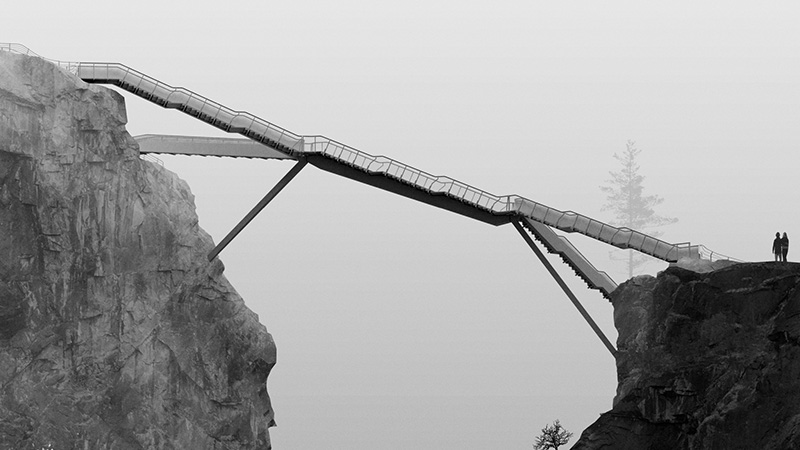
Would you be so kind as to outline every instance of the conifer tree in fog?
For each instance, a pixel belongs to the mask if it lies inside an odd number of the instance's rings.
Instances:
[[[661,232],[646,232],[645,230],[656,227],[676,223],[679,219],[661,216],[655,213],[655,207],[664,202],[662,197],[655,195],[644,195],[643,182],[645,178],[640,172],[640,167],[636,160],[641,151],[636,146],[634,141],[627,141],[625,152],[620,155],[614,153],[614,158],[620,163],[621,167],[619,171],[609,172],[611,176],[606,185],[600,187],[601,191],[607,194],[607,202],[602,209],[613,212],[615,218],[610,224],[620,227],[625,227],[648,234],[654,237],[661,236]],[[627,250],[626,259],[629,277],[633,277],[635,269],[653,259],[633,250]]]

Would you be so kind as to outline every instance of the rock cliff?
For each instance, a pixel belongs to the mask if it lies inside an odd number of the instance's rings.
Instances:
[[[123,98],[111,89],[89,85],[42,59],[0,51],[0,449],[270,449],[268,428],[275,423],[265,383],[277,356],[271,337],[222,274],[222,263],[205,259],[214,243],[199,227],[192,195],[186,183],[160,166],[139,159],[137,145],[124,128],[127,121]]]
[[[673,266],[654,277],[637,277],[621,285],[613,294],[616,327],[619,331],[617,365],[619,383],[613,409],[584,431],[574,449],[721,449],[800,449],[800,274],[800,263],[749,263],[735,265],[704,273]]]

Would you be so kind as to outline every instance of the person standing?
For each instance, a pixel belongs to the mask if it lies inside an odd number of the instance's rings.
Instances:
[[[781,259],[783,262],[787,262],[787,258],[789,247],[789,240],[786,232],[784,232],[782,237],[781,238]]]
[[[780,261],[782,256],[781,243],[781,239],[780,232],[776,232],[775,238],[773,242],[772,251],[774,255],[774,259],[776,262]]]

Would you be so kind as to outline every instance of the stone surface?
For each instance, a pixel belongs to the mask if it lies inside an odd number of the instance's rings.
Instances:
[[[585,430],[573,449],[772,449],[779,450],[800,448],[800,288],[800,263],[739,263],[715,270],[697,272],[674,265],[655,277],[641,276],[622,284],[613,294],[616,326],[619,332],[617,366],[619,384],[612,409]]]
[[[204,449],[270,449],[268,428],[275,423],[265,383],[277,356],[271,337],[222,274],[222,263],[205,259],[214,243],[199,227],[192,196],[187,184],[160,166],[139,159],[136,143],[125,130],[126,116],[123,98],[112,90],[86,83],[40,59],[0,51],[0,449]]]

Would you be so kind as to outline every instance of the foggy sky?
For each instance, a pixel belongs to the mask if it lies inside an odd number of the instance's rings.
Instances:
[[[800,111],[798,7],[788,2],[751,5],[677,2],[656,6],[639,2],[396,2],[337,1],[333,2],[140,2],[135,4],[16,2],[4,8],[3,42],[20,42],[43,56],[61,60],[121,62],[174,86],[183,86],[232,108],[246,110],[299,134],[321,134],[372,154],[382,154],[437,175],[447,175],[497,195],[518,194],[551,206],[610,221],[599,186],[605,183],[628,139],[637,142],[646,192],[666,199],[657,211],[680,221],[662,229],[665,241],[697,243],[742,260],[768,260],[775,231],[796,235],[800,217],[796,203]],[[610,406],[617,385],[614,361],[511,225],[494,227],[320,171],[308,166],[221,255],[228,278],[276,339],[279,360],[268,381],[279,427],[271,430],[275,449],[529,448],[540,428],[556,419],[577,435]],[[201,225],[218,242],[291,166],[290,162],[164,157],[166,166],[188,181],[195,195]],[[131,135],[153,133],[219,136],[223,133],[182,114],[125,94]],[[595,291],[589,291],[557,258],[551,260],[613,342],[616,338],[611,305]],[[620,282],[625,281],[625,265],[609,258],[610,247],[573,235],[568,236],[594,264]],[[658,262],[647,268],[652,275],[666,266]]]

